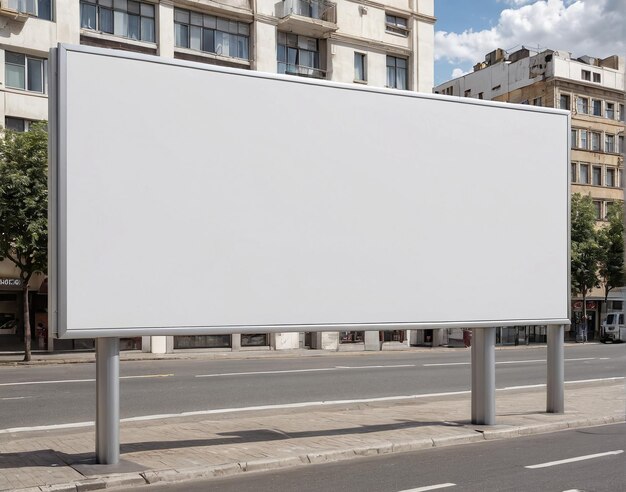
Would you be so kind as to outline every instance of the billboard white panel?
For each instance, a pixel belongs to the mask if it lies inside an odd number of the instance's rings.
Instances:
[[[59,336],[72,337],[430,327],[568,323],[568,144],[569,120],[567,112],[338,84],[224,68],[99,49],[61,45],[58,50],[58,86],[51,102],[53,149],[57,149],[51,184],[53,270],[51,305]]]

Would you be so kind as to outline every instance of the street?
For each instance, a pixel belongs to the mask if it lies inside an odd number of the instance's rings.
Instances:
[[[324,465],[313,465],[285,471],[254,473],[223,479],[137,487],[137,491],[156,492],[163,490],[170,492],[218,491],[223,492],[268,492],[297,490],[301,492],[327,491],[362,492],[420,492],[429,490],[460,491],[495,491],[554,492],[573,491],[616,492],[623,491],[626,483],[626,424],[618,424],[498,441],[493,441],[355,460]]]
[[[320,402],[377,399],[392,399],[399,396],[466,391],[470,389],[470,350],[439,350],[413,353],[393,352],[358,354],[336,354],[320,357],[209,360],[162,360],[121,362],[121,419],[168,417],[187,412],[229,412],[261,406],[313,405]],[[0,367],[0,411],[3,417],[0,432],[34,430],[40,427],[74,424],[91,425],[95,415],[95,363],[59,365]],[[626,358],[626,345],[567,345],[565,349],[565,380],[569,383],[592,379],[623,377]],[[496,386],[501,391],[520,386],[546,384],[546,352],[545,347],[496,350]]]

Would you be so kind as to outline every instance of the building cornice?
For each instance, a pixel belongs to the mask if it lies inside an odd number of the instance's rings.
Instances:
[[[383,10],[387,12],[400,14],[405,17],[413,18],[426,23],[432,24],[436,24],[436,17],[420,13],[412,10],[399,8],[370,0],[346,0],[351,3],[366,6]]]

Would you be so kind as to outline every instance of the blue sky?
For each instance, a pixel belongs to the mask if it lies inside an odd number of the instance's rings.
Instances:
[[[485,54],[497,48],[512,49],[523,46],[547,48],[571,52],[574,57],[585,55],[603,57],[615,54],[626,56],[626,0],[435,0],[435,13],[437,20],[435,27],[435,85],[472,70],[474,63],[483,60]]]

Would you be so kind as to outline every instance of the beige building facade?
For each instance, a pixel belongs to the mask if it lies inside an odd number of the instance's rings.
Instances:
[[[5,127],[17,131],[26,131],[33,121],[47,120],[48,100],[47,60],[49,49],[60,43],[78,44],[132,51],[169,58],[274,73],[414,91],[431,92],[434,73],[434,0],[388,0],[381,2],[366,0],[219,0],[0,0],[0,83],[0,120]],[[247,348],[288,349],[307,347],[334,350],[375,350],[408,346],[411,334],[404,332],[355,332],[335,333],[237,335],[218,337],[143,337],[143,349],[159,352],[188,347],[211,347],[235,350]],[[20,346],[21,308],[15,279],[20,275],[7,261],[0,263],[0,350],[12,345]],[[46,320],[44,278],[38,277],[31,283],[34,326]],[[88,342],[57,341],[47,334],[33,346],[51,350],[55,348],[88,348]],[[126,347],[139,347],[140,340],[126,340]]]
[[[484,61],[475,65],[473,72],[436,86],[434,92],[448,95],[564,109],[571,111],[571,192],[592,196],[598,225],[602,227],[610,204],[624,202],[624,179],[625,79],[625,58],[615,55],[601,59],[588,56],[574,57],[568,52],[551,50],[535,51],[523,48],[511,53],[499,49],[487,54]],[[618,288],[612,291],[605,305],[602,289],[593,290],[587,302],[587,312],[591,316],[589,337],[593,338],[605,312],[623,309],[623,290]],[[573,299],[572,306],[573,324],[578,321],[583,308],[581,299]]]

